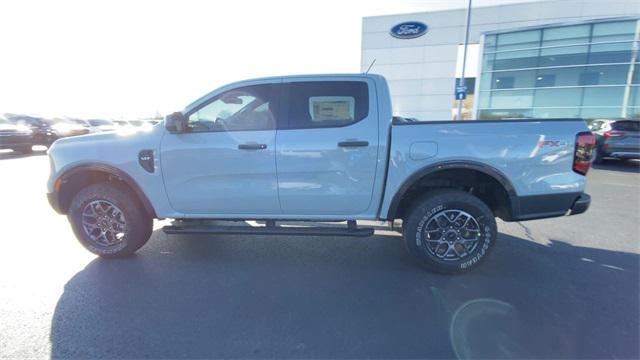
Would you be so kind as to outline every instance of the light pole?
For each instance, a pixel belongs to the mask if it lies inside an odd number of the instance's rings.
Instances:
[[[461,75],[456,92],[456,96],[458,100],[458,109],[456,117],[457,120],[463,120],[462,107],[464,98],[466,98],[465,73],[468,43],[470,23],[471,13],[472,0],[468,0],[468,5],[466,15],[466,29],[464,42],[463,55],[462,70]],[[460,91],[458,90],[462,90],[463,96],[459,95]]]

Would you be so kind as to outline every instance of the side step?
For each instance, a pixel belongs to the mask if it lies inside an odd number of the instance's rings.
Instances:
[[[161,229],[167,234],[222,234],[245,235],[282,235],[305,236],[337,236],[368,237],[374,234],[374,228],[359,228],[351,226],[347,227],[303,227],[261,226],[257,227],[247,226],[232,226],[210,225],[188,225],[184,226],[176,225],[168,225]]]

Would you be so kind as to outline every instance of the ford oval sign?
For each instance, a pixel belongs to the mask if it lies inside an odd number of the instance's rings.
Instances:
[[[419,37],[423,35],[427,32],[428,28],[426,24],[419,22],[411,21],[413,22],[406,22],[395,25],[390,31],[390,34],[395,37],[401,39],[410,39]]]

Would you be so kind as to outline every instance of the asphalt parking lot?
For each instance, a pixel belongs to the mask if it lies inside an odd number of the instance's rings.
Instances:
[[[122,260],[101,260],[84,250],[76,241],[65,218],[51,211],[44,195],[48,164],[43,152],[23,157],[0,151],[0,358],[201,358],[206,357],[285,358],[505,358],[639,358],[640,162],[610,163],[591,170],[586,191],[594,198],[590,211],[578,216],[518,223],[499,223],[499,241],[485,263],[473,272],[458,276],[436,275],[416,267],[406,254],[398,234],[381,229],[370,239],[309,237],[167,236],[158,231],[136,256]]]

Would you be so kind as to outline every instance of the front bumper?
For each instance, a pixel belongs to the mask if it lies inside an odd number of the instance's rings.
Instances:
[[[66,214],[62,210],[60,205],[58,193],[53,192],[55,193],[47,193],[47,198],[50,205],[57,213],[62,215]]]
[[[32,135],[20,134],[14,134],[10,135],[0,135],[0,149],[9,149],[20,146],[24,146],[33,145],[33,140]]]
[[[591,202],[591,198],[589,194],[584,193],[578,197],[575,201],[573,205],[569,214],[570,215],[575,215],[583,213],[587,211],[589,207]]]

